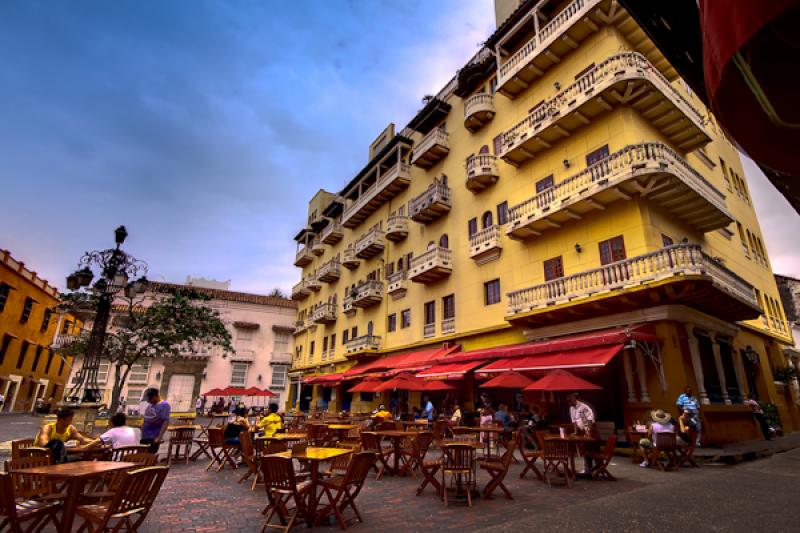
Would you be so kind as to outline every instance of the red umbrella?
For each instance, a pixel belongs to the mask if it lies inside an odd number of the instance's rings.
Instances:
[[[244,392],[244,389],[230,386],[222,390],[224,396],[242,396]]]
[[[256,387],[253,386],[243,390],[242,393],[243,396],[258,396],[261,391],[261,390]]]
[[[219,388],[214,388],[202,394],[202,396],[225,396],[226,394],[224,390]]]
[[[566,391],[589,390],[599,390],[603,388],[564,370],[559,369],[551,372],[523,390],[528,391]]]
[[[417,378],[410,374],[401,374],[385,382],[379,387],[377,388],[377,392],[381,392],[391,390],[401,390],[420,391],[424,390],[425,382],[424,380]]]
[[[425,391],[447,391],[454,390],[458,388],[443,381],[433,380],[426,380],[423,386]]]
[[[278,395],[272,392],[267,389],[263,389],[263,390],[252,387],[257,391],[254,395],[254,396],[265,397],[273,397]]]
[[[534,383],[534,380],[516,371],[501,372],[501,374],[480,385],[480,388],[496,388],[519,389],[523,389]]]
[[[382,385],[382,381],[377,378],[366,378],[353,387],[348,390],[348,392],[377,392],[375,387]]]

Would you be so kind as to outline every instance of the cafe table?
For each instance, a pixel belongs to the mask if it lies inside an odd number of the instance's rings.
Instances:
[[[396,475],[400,475],[404,473],[408,470],[409,465],[404,465],[401,469],[400,462],[400,458],[402,455],[403,450],[402,445],[404,440],[409,437],[415,437],[419,435],[419,432],[415,431],[387,430],[381,430],[373,432],[380,437],[386,437],[391,440],[393,449],[393,460],[389,473]]]
[[[81,461],[76,462],[11,470],[15,473],[41,476],[49,481],[62,482],[67,486],[67,495],[64,504],[62,518],[57,529],[59,533],[71,533],[79,497],[87,481],[105,476],[107,474],[131,469],[137,467],[136,463],[112,461]]]
[[[352,453],[352,450],[344,448],[314,447],[305,447],[305,448],[273,454],[284,457],[288,457],[307,463],[310,471],[310,475],[311,489],[309,493],[309,497],[306,520],[308,528],[313,526],[316,519],[318,499],[319,477],[319,464],[322,462],[330,461],[337,457]]]
[[[255,439],[268,442],[285,442],[289,448],[290,446],[295,443],[303,441],[307,439],[307,434],[303,432],[288,432],[284,433],[277,433],[270,436],[260,436]]]
[[[595,446],[600,442],[599,438],[592,436],[571,434],[566,436],[554,435],[548,435],[543,438],[546,440],[557,440],[566,441],[569,443],[570,457],[570,475],[574,478],[577,474],[575,463],[575,455],[577,455],[579,448],[583,446],[592,447],[590,446]]]
[[[479,439],[483,441],[484,457],[488,458],[492,458],[492,443],[496,444],[500,435],[506,430],[502,427],[494,426],[456,426],[450,429],[457,430],[466,431],[477,434],[485,434],[489,437],[484,440],[479,435]]]
[[[336,431],[338,440],[342,440],[346,439],[348,432],[351,430],[358,428],[358,426],[353,424],[329,424],[327,429],[331,430]]]
[[[429,421],[425,419],[425,420],[401,421],[401,424],[406,428],[413,428],[417,430],[426,429],[429,427]]]

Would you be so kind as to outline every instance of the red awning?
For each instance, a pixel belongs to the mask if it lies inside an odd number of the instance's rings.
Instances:
[[[516,389],[523,389],[528,386],[533,384],[534,380],[521,373],[513,371],[510,371],[499,374],[481,385],[480,388],[493,388]]]
[[[446,380],[463,379],[465,374],[481,365],[487,362],[482,360],[480,361],[474,361],[458,363],[440,364],[434,366],[424,371],[417,374],[417,377],[421,378],[441,380]]]
[[[304,379],[304,383],[308,384],[335,385],[341,382],[343,378],[343,373],[337,373],[335,374],[327,374],[318,376],[314,376]]]
[[[376,378],[367,378],[362,381],[353,387],[348,390],[348,392],[377,392],[377,388],[379,388],[383,383],[382,381]]]
[[[361,364],[354,367],[344,373],[345,379],[360,375],[382,371],[388,371],[389,375],[397,374],[402,371],[409,371],[423,369],[434,364],[438,360],[460,350],[460,346],[456,346],[433,348],[416,352],[397,354],[380,358],[370,362]]]
[[[552,353],[522,357],[502,359],[483,367],[480,371],[481,374],[491,375],[498,372],[515,371],[536,371],[569,368],[588,368],[605,366],[622,348],[622,344]]]
[[[563,370],[554,370],[541,379],[525,388],[526,391],[567,391],[590,390],[599,390],[603,388]]]
[[[424,390],[425,381],[417,378],[410,374],[401,374],[380,384],[380,386],[376,387],[376,392],[380,392],[392,390],[398,390],[419,391]]]

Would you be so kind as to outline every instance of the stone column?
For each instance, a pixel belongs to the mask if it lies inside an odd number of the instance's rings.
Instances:
[[[738,387],[743,398],[746,398],[750,392],[745,373],[741,350],[733,347],[733,344],[731,347],[734,366]]]
[[[640,388],[640,400],[644,403],[648,403],[651,401],[647,390],[646,369],[644,357],[641,350],[638,348],[634,348],[635,353],[637,372]]]
[[[628,403],[634,403],[637,401],[634,383],[633,378],[633,374],[630,356],[630,351],[626,348],[623,352],[623,356],[624,370],[626,382],[628,390]]]
[[[731,405],[732,403],[728,394],[726,380],[723,363],[722,362],[719,341],[716,334],[711,336],[712,344],[712,348],[719,379],[720,386],[722,391],[723,400],[726,405]]]
[[[710,404],[710,402],[705,388],[704,377],[700,356],[699,343],[694,333],[694,324],[687,323],[685,326],[687,333],[687,340],[690,352],[691,360],[697,383],[698,395],[702,404],[706,405]]]

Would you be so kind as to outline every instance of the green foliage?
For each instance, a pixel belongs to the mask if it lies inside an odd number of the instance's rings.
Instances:
[[[781,424],[779,414],[777,409],[775,405],[770,403],[762,402],[758,402],[764,412],[764,415],[768,425],[773,428],[782,428]]]

